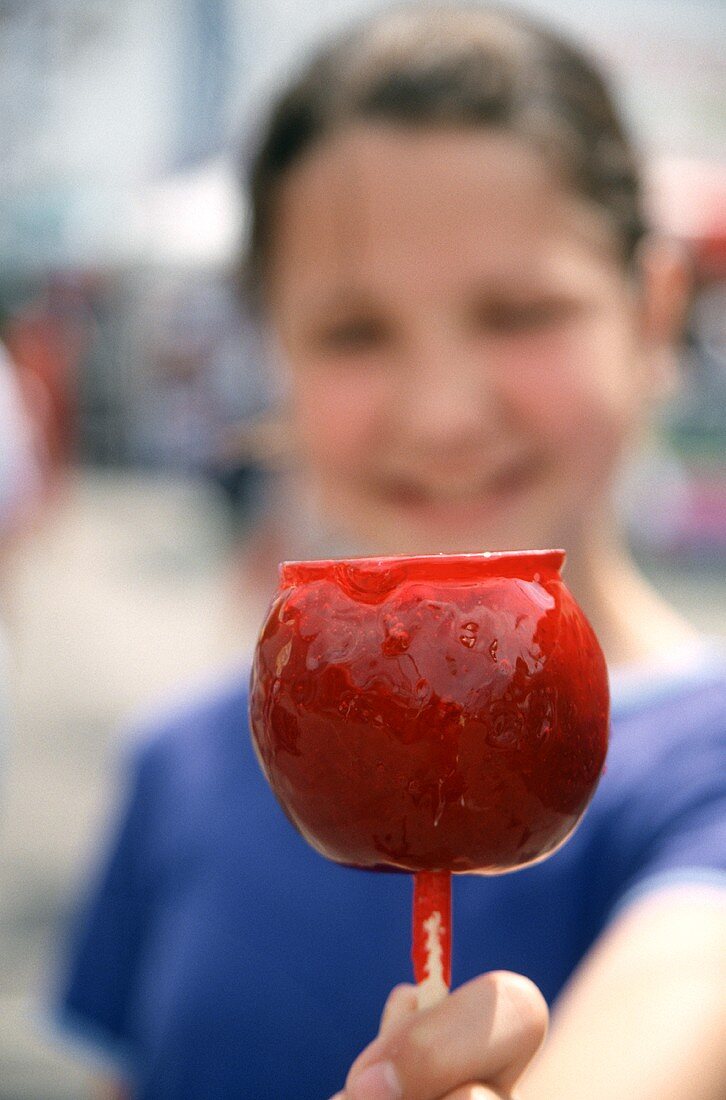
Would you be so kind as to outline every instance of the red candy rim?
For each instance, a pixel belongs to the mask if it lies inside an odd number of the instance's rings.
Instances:
[[[411,556],[368,557],[303,561],[284,561],[279,568],[281,587],[286,588],[299,583],[329,578],[331,572],[346,580],[371,578],[386,579],[386,586],[391,588],[403,581],[466,581],[492,576],[506,576],[537,580],[540,574],[559,575],[566,556],[563,549],[508,551],[446,555],[448,554]]]

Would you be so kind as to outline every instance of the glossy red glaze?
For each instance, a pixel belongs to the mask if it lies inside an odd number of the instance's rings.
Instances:
[[[606,756],[609,706],[605,663],[593,631],[560,578],[561,550],[504,554],[370,559],[286,564],[281,567],[281,586],[261,633],[254,662],[250,705],[253,736],[265,775],[290,819],[317,850],[334,861],[365,868],[500,873],[538,861],[559,846],[574,829],[594,791]]]

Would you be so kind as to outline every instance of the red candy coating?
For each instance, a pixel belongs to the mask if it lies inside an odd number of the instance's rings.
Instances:
[[[288,816],[312,846],[333,861],[364,868],[499,873],[529,864],[551,853],[574,829],[594,792],[606,756],[609,706],[605,662],[592,629],[560,579],[563,551],[287,563],[281,567],[281,585],[260,635],[253,668],[250,710],[254,741],[264,772]]]

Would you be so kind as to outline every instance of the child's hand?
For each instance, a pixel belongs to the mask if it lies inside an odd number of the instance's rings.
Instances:
[[[384,1010],[379,1035],[352,1065],[344,1091],[333,1100],[510,1100],[514,1086],[543,1042],[547,1025],[547,1009],[541,994],[529,980],[509,972],[487,973],[457,989],[440,1004],[424,1011],[417,1011],[415,986],[400,986],[392,991]]]

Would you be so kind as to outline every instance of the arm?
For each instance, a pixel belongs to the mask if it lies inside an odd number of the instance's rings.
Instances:
[[[60,1032],[72,1041],[80,1041],[82,1051],[91,1045],[109,1067],[106,1076],[101,1073],[88,1089],[91,1096],[109,1100],[130,1100],[131,1091],[123,1083],[125,1066],[133,1064],[134,1048],[127,1021],[129,999],[138,975],[139,958],[153,914],[153,895],[147,870],[147,849],[150,837],[148,808],[153,802],[154,788],[146,758],[135,748],[126,777],[126,787],[105,852],[91,878],[90,888],[71,926],[52,1011]]]
[[[726,907],[713,889],[693,887],[664,890],[640,901],[627,910],[596,944],[562,996],[555,1012],[550,1039],[521,1086],[521,1100],[617,1100],[684,1100],[721,1100],[726,1085]]]
[[[621,905],[570,980],[555,1006],[550,1040],[520,1088],[523,1100],[719,1100],[726,1095],[726,935],[724,890],[700,883],[704,873],[715,882],[724,882],[724,695],[720,680],[698,691],[675,695],[673,704],[642,711],[631,729],[621,727],[619,736],[638,748],[633,755],[613,753],[614,781],[603,789],[609,801],[599,840],[591,855],[591,874],[600,862],[612,887],[606,908]]]
[[[404,1091],[390,1095],[412,1100],[620,1100],[722,1100],[726,1083],[726,937],[723,902],[713,890],[693,886],[660,892],[629,908],[595,946],[565,992],[556,1011],[552,1033],[534,1063],[526,1069],[544,1033],[545,1017],[532,984],[508,974],[490,974],[464,985],[436,1008],[417,1013],[413,987],[395,989],[385,1009],[379,1036],[351,1067],[346,1092],[333,1100],[367,1100],[384,1092],[355,1092],[363,1071],[382,1061],[391,1061]]]

